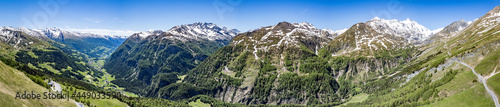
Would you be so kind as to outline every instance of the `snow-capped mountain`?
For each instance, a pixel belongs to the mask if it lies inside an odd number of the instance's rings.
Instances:
[[[12,32],[17,30],[11,27],[2,27],[1,30],[0,35],[4,36],[5,37],[9,37],[13,36],[15,32]]]
[[[41,37],[45,36],[43,32],[41,30],[33,29],[29,29],[24,27],[20,27],[18,28],[17,29],[17,30],[25,33],[31,36],[37,37]]]
[[[463,30],[468,30],[473,32],[476,35],[481,35],[490,34],[487,32],[492,31],[498,29],[500,22],[500,6],[498,6],[491,10],[483,16],[473,21],[470,25],[472,27],[468,27]],[[500,33],[500,32],[495,32],[491,34],[495,34]]]
[[[333,39],[339,35],[343,33],[349,29],[347,28],[343,28],[345,29],[335,30],[336,31],[329,29],[322,29],[322,30],[326,31],[331,35],[333,35],[328,37],[328,38]]]
[[[403,47],[409,44],[405,38],[398,36],[387,34],[380,33],[373,28],[369,25],[365,23],[359,23],[354,25],[345,32],[337,37],[325,47],[332,53],[332,56],[348,55],[352,55],[353,52],[358,53],[358,52],[362,55],[366,54],[370,55],[374,53],[375,51],[380,50],[385,50]]]
[[[500,6],[498,6],[491,10],[483,16],[475,20],[472,23],[466,22],[469,25],[461,30],[461,31],[453,33],[452,35],[448,36],[446,40],[448,41],[446,45],[444,46],[449,47],[450,51],[466,50],[468,49],[472,50],[474,49],[478,49],[478,47],[482,47],[481,45],[485,44],[489,44],[494,42],[500,40],[500,34],[499,36],[500,30],[500,17]],[[453,53],[452,51],[452,55],[454,55]]]
[[[59,39],[69,37],[73,37],[84,38],[88,37],[93,38],[128,38],[125,36],[107,35],[103,35],[88,33],[72,32],[60,29],[55,27],[42,29],[30,29],[23,27],[16,28],[12,27],[4,27],[1,29],[10,29],[14,31],[20,31],[29,35],[35,37],[39,38],[48,37],[52,39]]]
[[[2,42],[7,43],[12,46],[16,48],[21,47],[25,47],[34,42],[32,41],[38,41],[40,40],[45,41],[49,41],[54,40],[55,42],[59,42],[74,49],[78,51],[86,54],[92,57],[105,57],[108,55],[128,37],[122,36],[117,36],[103,35],[88,33],[72,32],[64,30],[58,28],[34,29],[30,29],[22,27],[17,28],[11,27],[2,27],[0,30],[2,31],[1,38],[4,39]],[[17,42],[10,43],[13,40],[17,40]]]
[[[131,37],[136,37],[145,38],[149,36],[157,36],[163,33],[168,36],[164,38],[176,39],[184,41],[188,39],[197,39],[195,40],[206,39],[211,41],[222,40],[229,40],[231,39],[239,33],[239,31],[235,29],[229,29],[225,27],[221,27],[213,23],[197,22],[197,23],[182,25],[178,25],[166,31],[159,30],[149,31],[144,31],[133,34]]]
[[[408,42],[414,44],[425,40],[431,36],[431,35],[436,33],[439,32],[439,29],[434,31],[427,28],[419,24],[415,21],[411,20],[408,17],[407,19],[403,21],[399,21],[394,19],[390,20],[381,19],[377,17],[376,17],[366,22],[366,24],[372,27],[377,33],[386,34],[402,37],[407,39]]]
[[[146,38],[148,36],[152,35],[156,36],[160,34],[164,33],[164,31],[159,30],[156,30],[152,31],[143,31],[136,33],[135,33],[130,37],[137,37]]]
[[[330,41],[345,31],[345,29],[335,31],[328,29],[318,29],[311,24],[303,22],[301,23],[295,23],[281,22],[272,26],[262,27],[259,29],[244,33],[238,36],[233,39],[232,45],[242,45],[249,46],[248,49],[253,50],[255,55],[259,51],[263,51],[267,52],[273,49],[283,50],[284,48],[293,47],[299,47],[303,45],[310,49],[312,51],[316,52]]]
[[[38,39],[31,37],[28,36],[24,34],[18,29],[11,27],[3,27],[1,28],[0,29],[0,42],[4,43],[11,46],[15,48],[20,48],[28,46],[32,44],[33,44],[38,41]]]
[[[42,32],[47,36],[50,38],[56,38],[60,39],[61,37],[63,40],[64,36],[71,34],[69,33],[71,32],[64,31],[60,29],[56,28],[45,28],[47,29],[42,29]]]
[[[114,38],[120,38],[124,39],[128,37],[124,36],[108,35],[102,35],[90,33],[72,32],[64,30],[57,28],[53,27],[55,28],[49,28],[37,30],[34,31],[38,31],[42,33],[48,37],[54,39],[72,38],[74,37],[79,38]]]
[[[428,42],[433,41],[438,41],[442,39],[443,38],[447,38],[455,36],[455,34],[457,34],[468,26],[472,23],[472,21],[458,20],[460,21],[456,21],[445,27],[439,32],[436,33],[429,38],[431,40]]]
[[[173,72],[184,73],[189,71],[219,49],[220,48],[228,45],[232,38],[238,34],[239,30],[225,28],[211,23],[192,23],[194,24],[179,25],[165,31],[158,30],[152,31],[144,31],[133,34],[118,47],[115,52],[112,53],[109,59],[104,66],[105,69],[118,78],[124,79],[126,81],[132,81],[135,83],[140,83],[139,85],[127,86],[127,88],[145,88],[150,95],[154,95],[159,89],[159,84],[165,84],[163,83],[159,83],[153,78],[164,74]]]
[[[2,31],[6,31],[8,30],[9,32],[14,31],[19,31],[34,37],[38,38],[42,38],[46,37],[43,32],[40,31],[42,30],[30,29],[23,27],[16,28],[8,26],[6,26],[1,28]]]
[[[451,24],[447,26],[441,31],[439,32],[447,33],[451,33],[449,34],[454,33],[460,31],[464,29],[473,22],[471,21],[466,21],[462,19],[463,20],[456,21]]]
[[[198,22],[198,23],[176,26],[170,29],[168,32],[173,34],[180,35],[190,38],[194,37],[197,38],[212,40],[224,40],[232,38],[237,35],[239,31],[235,29],[229,29],[225,27],[220,27],[215,24],[211,23],[204,23]]]
[[[442,30],[443,29],[430,30],[414,21],[407,19],[403,21],[394,20],[387,20],[376,17],[364,23],[359,23],[354,25],[342,34],[337,37],[328,45],[326,49],[330,51],[333,56],[342,55],[352,55],[353,52],[360,53],[355,55],[371,55],[375,53],[380,50],[386,50],[404,48],[408,47],[412,45],[420,45],[432,35]]]

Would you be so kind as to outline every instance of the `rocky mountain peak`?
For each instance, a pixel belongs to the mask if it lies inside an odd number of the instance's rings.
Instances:
[[[303,22],[299,23],[280,22],[277,24],[272,26],[262,27],[259,29],[244,33],[239,35],[235,37],[231,43],[233,45],[243,45],[247,46],[249,50],[253,50],[252,52],[257,60],[259,55],[255,54],[259,51],[268,52],[279,52],[279,50],[284,50],[292,48],[306,47],[311,51],[316,52],[327,44],[337,36],[346,31],[346,29],[339,30],[335,31],[328,29],[318,29],[311,24]]]
[[[468,26],[471,22],[470,21],[466,21],[462,19],[461,20],[453,22],[453,23],[443,29],[445,31],[448,33],[451,33],[462,30],[463,29]]]
[[[291,30],[295,28],[296,27],[292,24],[285,21],[283,22],[281,22],[275,25],[274,29],[287,30]]]
[[[496,7],[489,11],[488,13],[492,14],[493,13],[500,13],[500,6],[496,6]]]
[[[444,37],[445,38],[448,38],[453,36],[463,30],[471,24],[471,21],[466,21],[462,19],[458,21],[456,21],[445,27],[440,31],[436,33],[429,38],[429,41],[426,42],[429,43],[432,41],[442,41]]]
[[[149,31],[143,31],[136,33],[134,33],[131,37],[137,38],[135,37],[144,38],[145,38],[149,36],[157,36],[165,31],[159,30],[151,30]]]
[[[182,25],[178,25],[174,27],[167,31],[168,32],[174,35],[177,35],[192,39],[207,39],[212,41],[217,40],[228,40],[235,36],[239,33],[239,31],[235,29],[229,29],[225,27],[221,27],[215,24],[211,23],[201,22],[197,22],[197,23]]]
[[[401,37],[406,38],[409,43],[417,43],[423,41],[433,34],[437,32],[438,31],[432,31],[425,27],[419,24],[415,21],[411,20],[408,17],[407,19],[403,21],[399,21],[395,19],[389,20],[381,19],[377,17],[376,17],[365,23],[370,26],[377,32],[383,34],[387,34]]]

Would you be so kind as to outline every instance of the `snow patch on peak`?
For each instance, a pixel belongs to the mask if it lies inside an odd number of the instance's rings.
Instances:
[[[29,35],[32,36],[41,38],[42,37],[48,37],[52,39],[61,39],[66,38],[63,36],[82,37],[101,38],[127,38],[124,36],[118,36],[104,35],[89,33],[83,33],[75,31],[69,31],[54,27],[42,29],[31,29],[23,27],[14,28],[12,27],[2,27],[2,29],[9,29],[13,31],[19,31]]]
[[[343,33],[349,29],[347,28],[343,28],[345,29],[335,30],[336,31],[329,29],[322,29],[322,30],[327,32],[330,36],[327,37],[331,39],[332,39],[332,40],[336,38],[334,37],[338,37],[337,36],[342,34]]]
[[[402,22],[414,22],[414,21],[409,19],[408,17],[405,21]]]
[[[6,27],[2,27],[2,30],[5,29],[12,31],[20,31],[32,36],[38,37],[39,36],[43,36],[43,32],[42,34],[40,30],[29,29],[24,27],[15,28],[13,27],[8,26],[10,27],[4,26]]]
[[[1,36],[12,37],[13,36],[13,32],[11,31],[15,31],[15,29],[11,27],[2,27],[0,30],[0,39],[3,39],[1,40],[6,39]]]
[[[436,29],[431,31],[431,34],[435,34],[443,30],[445,28],[443,27]]]
[[[51,28],[42,29],[42,31],[44,34],[45,35],[46,35],[51,38],[61,38],[62,36],[63,31],[57,28],[53,27]]]
[[[341,34],[348,30],[348,28],[345,28],[343,29],[338,30],[332,32],[334,33]]]
[[[167,31],[175,35],[179,35],[187,38],[196,39],[207,39],[212,41],[217,40],[226,40],[230,39],[235,36],[239,33],[239,31],[235,29],[229,29],[225,27],[221,27],[214,24],[212,23],[198,22],[196,23],[184,25],[179,25],[174,27]]]
[[[147,38],[149,36],[157,36],[161,34],[162,33],[164,32],[160,30],[150,30],[148,31],[144,31],[133,34],[134,35],[135,35],[142,38]]]
[[[235,29],[229,29],[225,27],[221,27],[216,25],[217,24],[202,22],[198,22],[191,24],[179,25],[175,26],[170,29],[166,31],[158,30],[153,30],[138,32],[133,34],[132,37],[146,38],[150,36],[156,36],[163,35],[163,33],[167,33],[165,34],[168,35],[163,38],[171,39],[175,39],[185,41],[189,39],[199,40],[201,39],[205,39],[213,41],[218,40],[229,40],[231,39],[239,33],[239,31]]]
[[[317,28],[312,25],[312,24],[304,22],[300,22],[302,23],[293,23],[293,25],[297,28],[305,29],[310,30],[314,30]]]
[[[16,28],[9,26],[5,26],[1,28],[4,29],[14,30]]]
[[[251,32],[259,32],[257,33],[253,33],[249,36],[243,36],[236,39],[231,42],[231,45],[247,45],[250,50],[253,50],[253,55],[254,53],[256,60],[259,57],[255,54],[259,51],[263,51],[267,52],[273,49],[295,48],[299,48],[303,45],[307,47],[312,51],[315,52],[326,45],[332,40],[339,35],[347,30],[347,29],[336,30],[336,31],[328,29],[318,29],[311,24],[306,22],[298,23],[279,22],[278,24],[271,26],[261,27],[256,30],[251,30]],[[249,47],[255,47],[252,49]]]
[[[142,38],[145,38],[153,33],[150,32],[139,32],[138,35],[139,36]]]
[[[379,33],[385,34],[389,34],[406,38],[409,42],[419,42],[429,38],[429,36],[433,34],[433,31],[432,31],[425,27],[419,24],[415,21],[411,20],[408,17],[407,19],[403,21],[399,21],[395,19],[389,20],[381,19],[377,17],[375,17],[375,18],[367,22],[366,23]]]

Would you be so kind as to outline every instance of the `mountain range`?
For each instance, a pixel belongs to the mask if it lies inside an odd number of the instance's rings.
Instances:
[[[153,102],[164,102],[172,106],[184,106],[193,103],[215,106],[328,106],[498,106],[499,85],[500,79],[499,71],[500,41],[499,27],[500,15],[500,5],[483,16],[473,21],[458,20],[440,29],[431,30],[410,19],[402,20],[387,20],[376,17],[367,21],[354,24],[349,28],[337,30],[319,29],[309,23],[292,23],[284,21],[276,24],[244,32],[204,22],[174,26],[167,30],[156,30],[137,32],[127,37],[102,35],[65,31],[57,28],[35,29],[4,27],[0,29],[0,68],[10,71],[5,75],[12,75],[23,79],[27,79],[15,73],[21,71],[35,83],[44,87],[50,77],[68,87],[73,87],[80,90],[120,92],[127,96],[116,98],[123,103],[133,106],[160,106]],[[99,103],[95,101],[74,99],[80,102]],[[15,89],[10,89],[1,93],[8,94]],[[10,81],[0,81],[5,84],[15,84]],[[40,102],[29,102],[29,106]],[[44,90],[37,86],[33,89]]]
[[[158,31],[147,31],[136,33],[129,37],[110,57],[104,66],[107,71],[117,77],[117,80],[111,81],[121,86],[127,88],[127,91],[144,94],[151,93],[155,93],[160,88],[173,82],[176,82],[177,76],[181,76],[196,66],[219,48],[228,44],[234,36],[238,34],[239,30],[220,27],[211,23],[194,23],[192,24],[176,26],[166,31],[156,30]],[[175,77],[165,81],[157,76],[163,77],[164,76]]]

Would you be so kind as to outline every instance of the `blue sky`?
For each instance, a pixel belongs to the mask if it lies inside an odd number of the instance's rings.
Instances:
[[[470,21],[480,17],[493,8],[500,4],[500,0],[388,0],[386,1],[380,0],[268,0],[2,0],[0,3],[0,9],[2,12],[0,15],[0,26],[6,26],[36,28],[56,27],[68,30],[127,36],[133,32],[151,30],[167,30],[176,25],[187,24],[198,22],[209,22],[230,28],[235,28],[241,31],[246,31],[264,26],[270,26],[282,21],[295,22],[307,22],[312,24],[321,29],[326,28],[336,30],[349,27],[356,23],[365,22],[377,16],[386,19],[395,19],[402,20],[409,18],[416,21],[432,30],[443,27],[455,21],[462,19]]]

